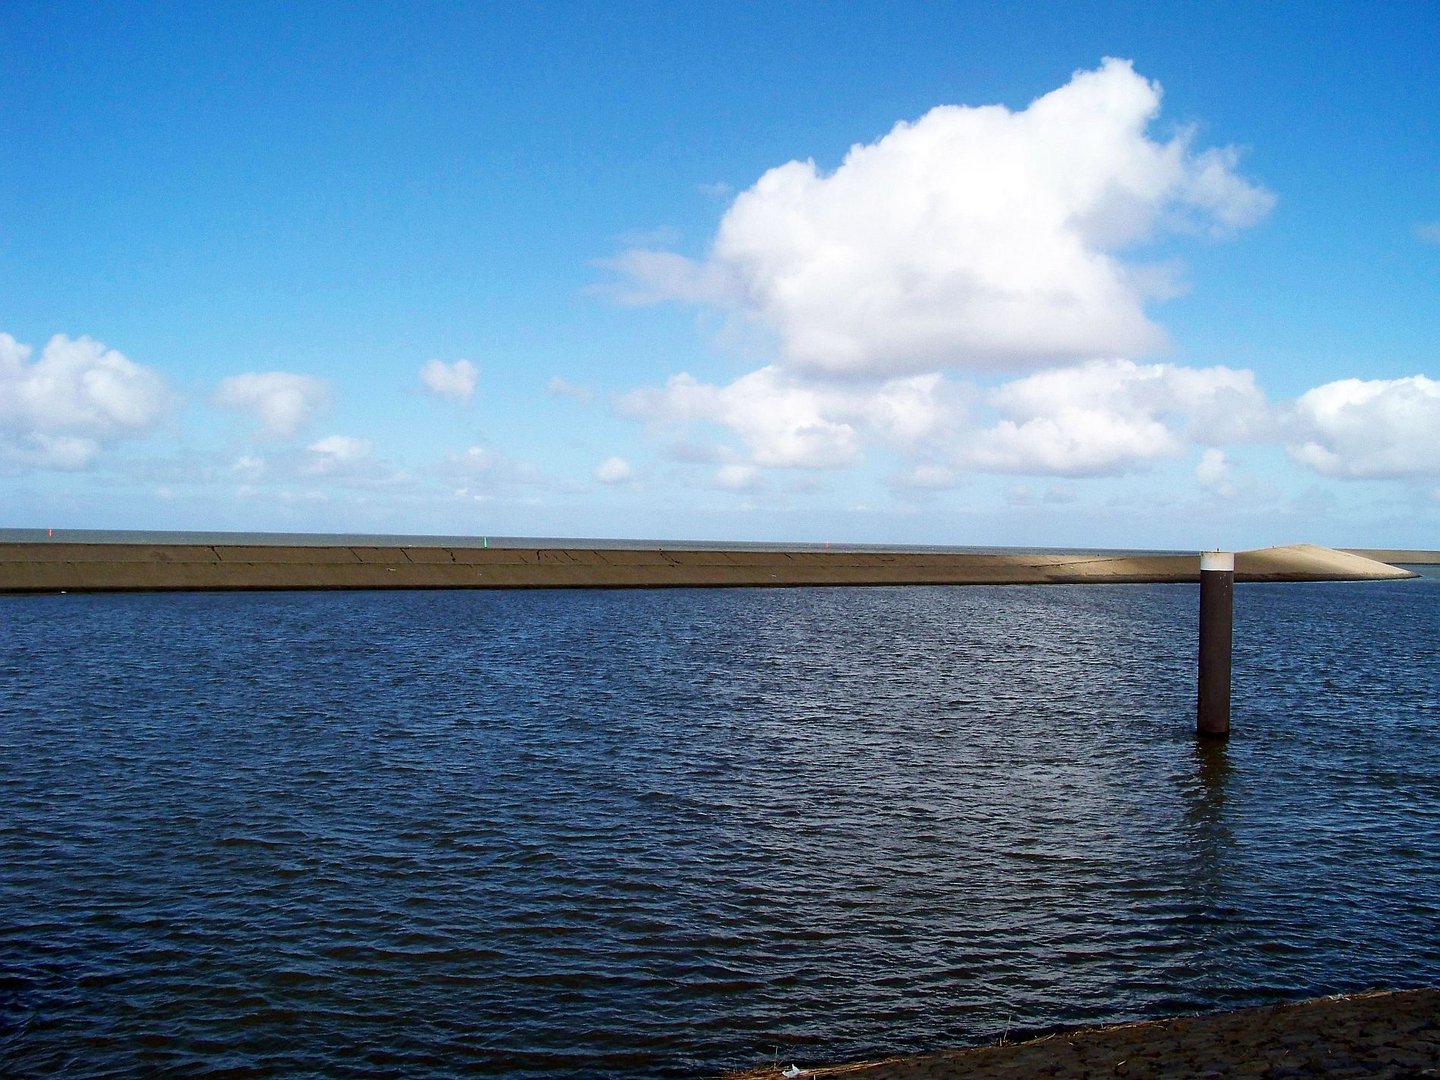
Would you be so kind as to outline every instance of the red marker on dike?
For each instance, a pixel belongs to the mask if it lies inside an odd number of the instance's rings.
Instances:
[[[47,530],[48,536],[53,539],[53,528]]]

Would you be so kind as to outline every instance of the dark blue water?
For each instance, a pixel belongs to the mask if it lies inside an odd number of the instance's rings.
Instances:
[[[1225,749],[1199,750],[1193,738],[1195,586],[29,596],[0,600],[0,1073],[24,1076],[226,1072],[242,1075],[701,1075],[775,1059],[816,1062],[982,1041],[1003,1031],[1246,1004],[1350,989],[1440,983],[1440,581],[1238,587],[1234,735]]]

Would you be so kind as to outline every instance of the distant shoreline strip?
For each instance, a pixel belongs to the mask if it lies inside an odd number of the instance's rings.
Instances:
[[[157,544],[43,542],[0,544],[0,592],[585,588],[748,587],[953,584],[1179,583],[1199,581],[1199,556],[1164,553],[1020,553],[811,550],[436,546]],[[1408,571],[1356,554],[1307,544],[1237,553],[1236,576],[1239,581],[1321,581],[1376,580],[1414,576]]]

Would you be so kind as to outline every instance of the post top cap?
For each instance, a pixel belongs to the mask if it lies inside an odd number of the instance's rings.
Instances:
[[[1234,571],[1234,552],[1216,551],[1201,552],[1200,558],[1202,571]]]

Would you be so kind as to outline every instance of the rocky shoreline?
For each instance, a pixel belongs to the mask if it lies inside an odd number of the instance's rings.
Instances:
[[[1076,1080],[1122,1077],[1185,1080],[1222,1077],[1237,1080],[1296,1080],[1313,1077],[1406,1080],[1440,1077],[1440,988],[1336,996],[1218,1014],[1153,1020],[1102,1028],[1065,1031],[1029,1041],[886,1060],[811,1068],[787,1064],[731,1074],[725,1080],[778,1080],[782,1077],[824,1080],[1027,1080],[1042,1077]]]

